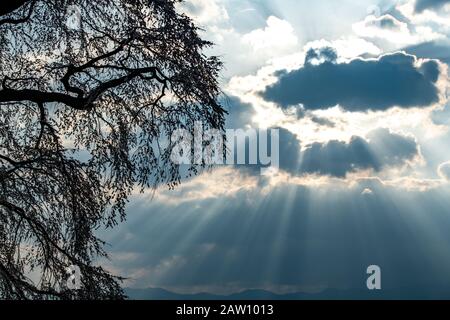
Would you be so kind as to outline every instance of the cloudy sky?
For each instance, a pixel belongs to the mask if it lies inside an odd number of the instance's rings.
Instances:
[[[221,77],[230,128],[280,128],[280,172],[264,177],[246,167],[224,166],[185,181],[177,190],[170,191],[165,188],[134,195],[129,205],[127,222],[102,236],[108,241],[111,260],[106,265],[116,273],[128,277],[126,286],[135,288],[158,287],[181,293],[227,293],[256,288],[280,293],[293,292],[318,292],[329,288],[338,289],[365,288],[367,266],[375,264],[381,267],[383,288],[413,288],[417,290],[450,285],[450,104],[448,100],[450,52],[450,1],[446,0],[316,0],[190,0],[178,8],[189,15],[203,28],[202,35],[217,45],[207,53],[221,56],[225,64]]]

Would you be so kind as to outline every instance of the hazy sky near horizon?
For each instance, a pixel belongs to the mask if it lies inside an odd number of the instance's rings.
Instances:
[[[250,289],[265,289],[277,292],[315,292],[327,289],[365,288],[366,267],[373,264],[381,266],[383,288],[450,286],[450,105],[448,99],[450,51],[450,1],[434,0],[344,0],[340,1],[322,0],[190,0],[178,7],[202,27],[201,35],[216,44],[208,53],[221,56],[225,64],[220,81],[227,96],[228,128],[280,128],[280,172],[264,178],[248,168],[219,167],[186,181],[172,192],[165,188],[134,195],[130,203],[126,222],[103,236],[108,242],[111,259],[105,264],[115,273],[129,278],[124,285],[135,288],[158,287],[182,293],[208,292],[227,293]]]

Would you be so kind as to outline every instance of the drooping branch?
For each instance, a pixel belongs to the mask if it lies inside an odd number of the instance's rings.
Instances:
[[[102,60],[106,59],[115,55],[122,51],[128,43],[129,44],[133,39],[133,36],[124,41],[115,49],[111,51],[90,60],[84,64],[79,66],[69,65],[67,66],[67,70],[61,81],[68,92],[71,92],[76,94],[80,97],[84,96],[84,92],[80,89],[70,85],[70,81],[71,77],[78,73],[85,71],[87,69],[94,67],[96,63]]]

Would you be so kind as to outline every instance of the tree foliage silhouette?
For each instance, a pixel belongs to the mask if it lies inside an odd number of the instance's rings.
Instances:
[[[119,280],[97,264],[106,254],[95,230],[102,228],[111,228],[124,219],[127,200],[134,187],[151,188],[163,183],[173,187],[180,182],[180,168],[169,161],[173,145],[168,138],[176,128],[192,129],[196,121],[201,121],[205,127],[223,130],[225,112],[217,101],[220,93],[217,80],[221,64],[218,58],[206,56],[203,51],[212,44],[199,38],[198,29],[188,17],[176,11],[177,0],[30,0],[8,2],[0,12],[0,298],[17,299],[115,299],[124,297]],[[65,284],[67,278],[66,267],[77,264],[82,273],[80,290],[69,290]]]

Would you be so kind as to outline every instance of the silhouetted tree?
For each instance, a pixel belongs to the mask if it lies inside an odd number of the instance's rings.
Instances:
[[[114,299],[123,297],[120,280],[99,266],[98,260],[107,255],[95,231],[101,228],[111,228],[124,219],[127,198],[135,187],[150,188],[166,182],[171,188],[180,182],[180,169],[169,160],[172,146],[168,138],[174,130],[180,128],[191,129],[196,121],[202,121],[205,127],[224,130],[224,111],[218,102],[219,91],[217,78],[221,63],[216,57],[207,57],[203,52],[210,44],[199,37],[197,28],[189,18],[176,11],[176,0],[29,0],[25,1],[9,1],[0,12],[0,298],[15,299]],[[65,285],[67,277],[66,268],[71,265],[79,266],[82,274],[80,290],[69,290]]]

